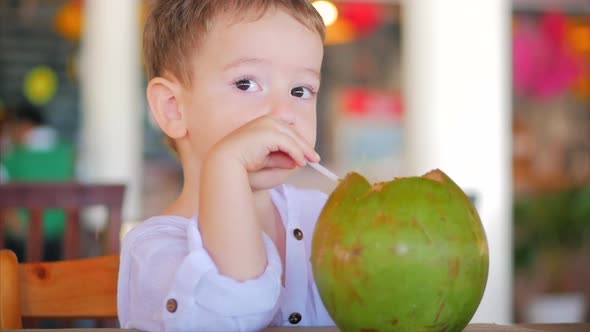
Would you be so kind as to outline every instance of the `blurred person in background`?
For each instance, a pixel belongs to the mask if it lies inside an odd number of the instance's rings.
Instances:
[[[4,129],[4,137],[3,150],[0,156],[0,167],[3,171],[2,182],[56,182],[73,180],[75,173],[75,157],[72,145],[60,139],[57,130],[48,125],[45,117],[44,110],[28,103],[23,103],[8,112],[8,120]],[[44,261],[53,261],[61,259],[63,255],[63,247],[62,243],[65,227],[65,211],[54,209],[48,209],[44,214],[43,234],[44,238]],[[6,237],[5,242],[7,248],[13,250],[17,254],[19,261],[25,261],[25,251],[28,226],[28,214],[24,211],[8,211],[5,216]]]

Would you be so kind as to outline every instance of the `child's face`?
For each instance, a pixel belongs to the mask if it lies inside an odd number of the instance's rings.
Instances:
[[[237,21],[231,16],[220,16],[198,48],[192,60],[192,86],[182,93],[182,101],[192,151],[201,162],[209,148],[230,132],[263,115],[272,114],[292,124],[299,133],[313,146],[316,139],[316,96],[320,83],[320,72],[323,55],[323,44],[317,32],[312,31],[281,10],[270,10],[258,20],[247,19]]]

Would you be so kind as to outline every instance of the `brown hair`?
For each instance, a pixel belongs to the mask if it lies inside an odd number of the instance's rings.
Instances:
[[[152,0],[149,13],[145,24],[143,38],[143,54],[148,80],[169,73],[186,86],[190,86],[191,82],[190,57],[192,51],[197,47],[213,24],[215,18],[220,14],[229,13],[236,15],[236,19],[244,19],[244,16],[253,13],[262,16],[271,8],[282,8],[295,19],[312,31],[316,31],[323,41],[325,37],[325,27],[322,18],[308,0]],[[173,139],[167,138],[167,144],[176,151]]]
[[[189,62],[190,54],[199,44],[212,25],[217,15],[224,13],[234,13],[238,19],[243,19],[243,15],[254,13],[262,16],[270,8],[281,8],[309,29],[318,33],[323,41],[325,37],[325,28],[322,18],[308,0],[151,0],[151,9],[146,21],[143,38],[143,53],[148,79],[163,75],[166,71],[173,75],[184,84],[190,84],[191,76]]]

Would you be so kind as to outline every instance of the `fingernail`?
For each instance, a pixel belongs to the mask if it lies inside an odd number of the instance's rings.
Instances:
[[[320,155],[316,152],[315,151],[315,156],[317,161],[319,162],[321,159]]]

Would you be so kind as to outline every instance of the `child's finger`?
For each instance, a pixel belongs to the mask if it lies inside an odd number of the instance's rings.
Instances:
[[[320,156],[315,150],[306,140],[301,134],[292,127],[287,125],[283,122],[280,122],[278,128],[281,132],[291,137],[298,144],[300,148],[303,152],[306,161],[316,162],[320,162]]]
[[[307,164],[307,160],[303,150],[300,145],[295,138],[290,135],[286,135],[280,131],[274,138],[270,138],[273,143],[270,147],[270,154],[274,152],[282,152],[288,155],[292,159],[294,160],[296,164],[302,167]]]
[[[298,132],[294,130],[293,129],[294,134],[298,137],[297,141],[302,145],[302,149],[303,149],[306,160],[310,161],[311,162],[319,162],[320,158],[319,154],[315,151],[314,147],[310,145],[304,137]]]
[[[297,164],[290,156],[283,152],[274,152],[268,155],[268,159],[265,166],[268,168],[272,168],[291,169],[296,168]]]

